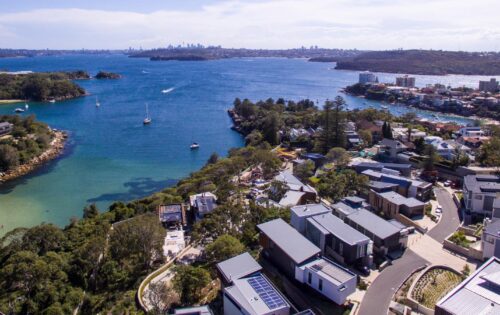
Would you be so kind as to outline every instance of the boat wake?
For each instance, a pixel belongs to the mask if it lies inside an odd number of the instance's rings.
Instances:
[[[165,89],[161,91],[163,94],[167,94],[171,92],[176,88],[173,87],[171,88]]]
[[[142,69],[142,73],[145,74],[149,74],[149,71],[143,70]]]

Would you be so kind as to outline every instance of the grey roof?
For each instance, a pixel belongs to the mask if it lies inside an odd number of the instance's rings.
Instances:
[[[159,210],[159,217],[161,222],[178,222],[182,220],[182,206],[179,204],[172,204],[170,205],[160,205]]]
[[[310,309],[309,309],[293,314],[296,315],[315,315],[315,313]]]
[[[375,235],[381,239],[384,239],[400,232],[400,230],[390,223],[380,217],[365,209],[360,209],[353,213],[348,216],[349,220],[350,220]]]
[[[486,262],[470,276],[440,300],[436,305],[452,314],[461,315],[471,314],[492,315],[500,314],[500,291],[497,282],[500,276],[500,259],[493,257]]]
[[[8,127],[12,126],[12,124],[8,122],[0,122],[0,128],[4,127]]]
[[[309,192],[313,193],[317,193],[315,189],[312,187],[301,182],[298,178],[294,176],[292,172],[288,170],[281,171],[274,179],[277,181],[285,183],[289,188],[291,190]]]
[[[491,193],[496,194],[494,193],[500,192],[500,176],[494,175],[468,175],[464,177],[464,188],[475,193]]]
[[[356,209],[345,203],[341,201],[332,205],[332,206],[336,211],[341,213],[347,216],[359,210],[357,209]]]
[[[216,207],[215,198],[211,196],[197,196],[195,202],[196,202],[196,206],[198,210],[198,213],[204,214],[212,212]]]
[[[390,219],[392,220],[388,220],[389,223],[393,225],[400,230],[406,229],[408,227],[395,219]]]
[[[349,201],[353,203],[361,203],[365,201],[366,200],[357,196],[348,196],[342,199],[345,200]]]
[[[397,140],[394,140],[385,138],[380,141],[380,144],[386,146],[398,148],[405,149],[408,147],[404,145],[404,144]]]
[[[390,189],[388,188],[398,187],[399,185],[395,183],[389,183],[377,181],[369,181],[369,186],[370,188],[381,189]]]
[[[305,192],[290,190],[285,193],[285,194],[281,200],[279,201],[279,205],[285,207],[294,206],[300,203],[302,199],[302,198],[305,194]]]
[[[334,284],[338,287],[357,276],[348,270],[328,260],[321,258],[307,264],[305,267],[311,271],[320,274],[330,280],[330,282]]]
[[[355,165],[356,167],[369,168],[380,170],[384,168],[395,169],[399,170],[400,169],[409,169],[411,168],[411,164],[401,163],[390,163],[370,162],[361,162]]]
[[[234,300],[249,314],[254,315],[269,314],[274,311],[279,313],[279,310],[291,308],[286,299],[281,294],[266,277],[259,273],[259,274],[248,278],[238,279],[234,281],[234,285],[224,289],[225,293],[229,295]],[[265,288],[259,287],[259,293],[251,284],[256,281],[265,283]],[[271,303],[270,306],[266,304],[264,298],[276,301],[279,305]]]
[[[314,220],[329,232],[348,244],[353,245],[365,242],[369,242],[369,238],[355,229],[343,222],[342,220],[330,213],[315,216],[306,220]]]
[[[176,309],[175,308],[174,315],[211,315],[213,314],[211,310],[208,305],[203,305],[205,306],[199,306]]]
[[[235,280],[249,275],[254,273],[260,271],[262,268],[248,252],[244,253],[226,260],[217,264],[217,268],[221,273],[225,280],[230,283]]]
[[[422,202],[412,197],[408,198],[401,195],[393,191],[389,191],[387,192],[379,193],[380,196],[385,199],[394,204],[399,205],[397,206],[404,205],[411,207],[423,206],[426,205]]]
[[[309,217],[315,215],[327,213],[331,213],[331,209],[327,208],[325,205],[321,204],[307,204],[305,205],[295,206],[291,208],[291,212],[294,214],[298,217]]]
[[[320,249],[313,244],[296,230],[289,225],[282,219],[277,219],[258,225],[257,227],[297,264],[299,264],[312,257],[320,253]]]
[[[499,232],[500,234],[500,220],[497,219],[497,220],[491,223],[487,224],[484,231],[485,233],[499,237],[500,237]]]

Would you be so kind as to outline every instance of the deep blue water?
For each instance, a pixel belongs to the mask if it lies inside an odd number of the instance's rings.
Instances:
[[[102,210],[115,200],[129,200],[147,195],[169,185],[201,167],[213,151],[225,156],[229,148],[243,145],[242,137],[230,129],[231,122],[226,112],[236,97],[256,100],[271,97],[299,100],[306,97],[321,101],[334,98],[340,89],[357,81],[357,72],[331,70],[332,64],[310,63],[300,59],[234,59],[203,62],[152,62],[146,59],[135,59],[120,55],[92,56],[70,56],[0,59],[0,69],[43,71],[72,70],[82,69],[94,74],[101,70],[116,72],[124,76],[118,80],[96,80],[78,81],[92,96],[56,103],[31,103],[28,112],[55,128],[66,130],[71,134],[65,155],[28,176],[0,187],[0,235],[13,227],[34,225],[44,221],[65,225],[71,217],[79,217],[85,205],[95,201]],[[459,76],[434,77],[417,76],[418,85],[437,82],[448,84],[475,86],[481,77]],[[377,107],[381,104],[346,96],[349,108]],[[142,126],[147,101],[153,122],[150,126]],[[0,105],[0,114],[11,114],[17,105]],[[409,110],[401,106],[392,106],[390,111],[399,114]],[[196,152],[188,149],[194,140],[202,145]],[[394,81],[394,75],[380,74],[381,81]],[[95,107],[96,95],[101,103],[100,109]],[[431,113],[417,112],[429,118]],[[165,95],[161,90],[172,89]]]

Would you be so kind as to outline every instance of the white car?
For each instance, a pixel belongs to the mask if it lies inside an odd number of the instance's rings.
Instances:
[[[442,213],[442,209],[440,208],[438,208],[435,210],[436,214],[441,214]]]

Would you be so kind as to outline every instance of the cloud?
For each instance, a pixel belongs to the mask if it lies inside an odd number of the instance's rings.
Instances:
[[[136,47],[151,48],[180,43],[199,43],[230,47],[269,48],[288,48],[314,45],[329,47],[369,49],[420,48],[479,50],[499,50],[500,21],[497,17],[500,7],[498,0],[421,0],[417,1],[403,0],[337,0],[333,1],[315,0],[302,1],[294,0],[262,0],[258,1],[226,1],[204,5],[186,10],[176,9],[141,12],[118,10],[81,9],[77,8],[37,9],[0,14],[0,46],[20,48],[119,48]]]

